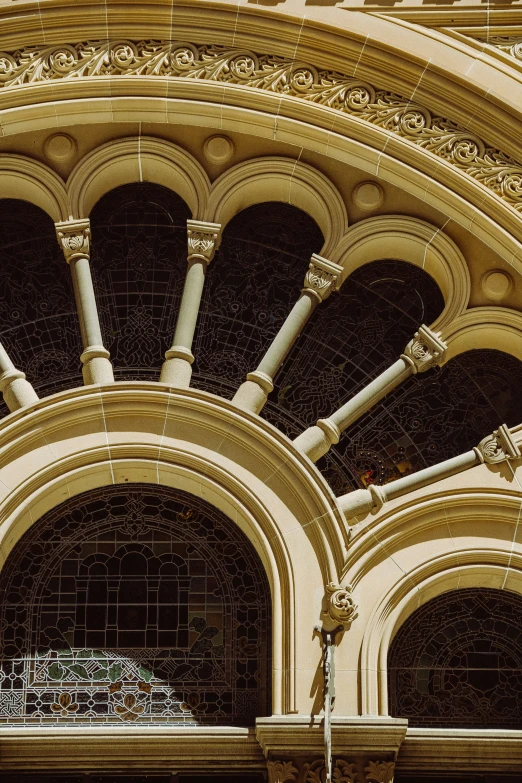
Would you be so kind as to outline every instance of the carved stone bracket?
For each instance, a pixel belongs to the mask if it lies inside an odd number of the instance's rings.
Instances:
[[[219,246],[221,235],[221,225],[202,221],[188,220],[187,225],[188,258],[189,262],[194,259],[202,259],[208,264],[213,258],[215,253]]]
[[[366,761],[360,760],[359,763],[341,758],[336,758],[332,771],[332,783],[393,783],[395,762],[389,761]],[[310,761],[267,761],[268,783],[326,783],[326,767],[323,759],[317,759]]]
[[[521,452],[510,431],[506,424],[502,424],[496,431],[482,439],[478,446],[473,448],[481,463],[496,464],[508,460],[521,458]]]
[[[350,585],[342,587],[332,582],[326,585],[326,595],[327,607],[323,612],[331,621],[337,625],[347,625],[357,618],[358,614],[357,607],[352,596],[352,589]]]
[[[394,762],[388,761],[369,761],[368,765],[365,767],[366,779],[369,783],[393,783],[395,766]]]
[[[436,365],[441,365],[447,350],[447,345],[441,338],[440,333],[435,333],[423,324],[415,334],[413,339],[407,345],[401,357],[411,365],[414,374],[425,371]]]
[[[342,267],[316,254],[313,254],[310,263],[309,268],[305,276],[303,291],[309,292],[316,296],[319,301],[323,301],[335,290],[340,286],[340,276],[342,272]]]
[[[68,263],[77,258],[90,258],[90,223],[89,219],[82,219],[60,222],[55,224],[56,233],[58,241],[63,251],[65,258]]]

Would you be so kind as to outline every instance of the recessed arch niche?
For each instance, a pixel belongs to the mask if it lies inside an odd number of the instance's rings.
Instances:
[[[5,563],[0,581],[1,609],[0,722],[18,725],[107,724],[171,724],[252,725],[256,717],[270,713],[270,598],[267,577],[252,544],[232,521],[210,504],[184,491],[143,484],[121,484],[85,492],[49,511],[17,544]]]
[[[411,726],[520,729],[522,721],[522,631],[519,620],[522,609],[522,596],[506,590],[483,588],[465,588],[444,593],[430,600],[409,616],[394,638],[388,654],[388,670],[390,714],[396,717],[407,717]]]

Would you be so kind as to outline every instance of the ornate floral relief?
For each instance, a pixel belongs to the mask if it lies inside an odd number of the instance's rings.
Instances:
[[[357,606],[352,596],[352,587],[348,585],[341,587],[332,582],[326,585],[326,591],[327,609],[322,613],[328,615],[331,620],[343,625],[349,624],[358,617]]]
[[[494,464],[513,459],[519,459],[521,455],[520,449],[513,438],[509,429],[504,423],[495,431],[481,440],[475,451],[481,461],[490,464]]]
[[[340,275],[342,272],[342,267],[318,256],[314,253],[304,280],[304,289],[312,292],[320,301],[324,301],[339,284]]]
[[[522,61],[522,38],[519,36],[494,36],[488,38],[487,43],[497,48],[516,59]]]
[[[201,221],[193,221],[189,220],[187,224],[187,234],[188,254],[189,258],[196,257],[202,259],[208,263],[212,260],[219,244],[220,236],[220,225]]]
[[[414,373],[423,372],[436,365],[440,365],[448,346],[440,338],[440,333],[436,333],[432,331],[424,325],[422,325],[408,344],[404,350],[402,357],[411,364]]]
[[[394,762],[378,761],[369,761],[368,765],[365,767],[366,779],[369,783],[393,783],[395,763]]]
[[[89,257],[90,253],[90,224],[88,219],[86,220],[76,220],[63,222],[55,224],[58,243],[62,247],[66,261],[69,263],[72,259],[80,257]]]
[[[433,115],[427,108],[394,94],[334,71],[319,70],[311,65],[272,55],[259,55],[249,51],[181,42],[160,41],[118,42],[90,41],[49,47],[28,47],[9,53],[0,53],[0,82],[6,89],[49,80],[106,76],[163,76],[220,81],[268,91],[321,104],[386,129],[448,161],[494,192],[516,210],[522,211],[522,165],[503,152],[489,147],[477,136],[449,120]],[[509,48],[513,56],[520,57],[521,41],[507,39],[498,44],[492,39],[493,44]]]
[[[290,761],[270,761],[267,763],[268,777],[269,783],[285,783],[290,782],[294,783],[297,779],[298,770],[293,765]]]

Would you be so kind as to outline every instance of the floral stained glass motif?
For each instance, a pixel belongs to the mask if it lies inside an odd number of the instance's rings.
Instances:
[[[390,711],[393,716],[409,718],[409,726],[507,728],[522,729],[522,628],[520,622],[522,611],[522,597],[510,591],[482,589],[463,589],[446,593],[430,601],[413,613],[400,629],[391,646],[388,659]]]
[[[138,722],[148,724],[196,723],[249,725],[269,709],[270,605],[266,575],[250,542],[229,519],[205,502],[180,491],[144,485],[124,485],[84,493],[52,510],[18,543],[5,566],[0,582],[0,650],[0,723],[23,724]]]

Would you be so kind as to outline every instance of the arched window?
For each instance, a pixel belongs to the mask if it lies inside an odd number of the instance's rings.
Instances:
[[[453,727],[522,728],[522,597],[511,592],[488,589],[463,589],[444,594],[430,601],[413,613],[399,630],[391,646],[388,659],[390,711],[394,717],[407,717],[411,726]]]
[[[144,485],[124,485],[92,491],[69,500],[43,517],[18,543],[8,559],[0,581],[0,647],[2,654],[0,673],[0,722],[20,724],[139,722],[144,724],[201,723],[248,725],[269,712],[270,630],[270,601],[266,574],[249,540],[229,519],[205,502],[181,491]]]

